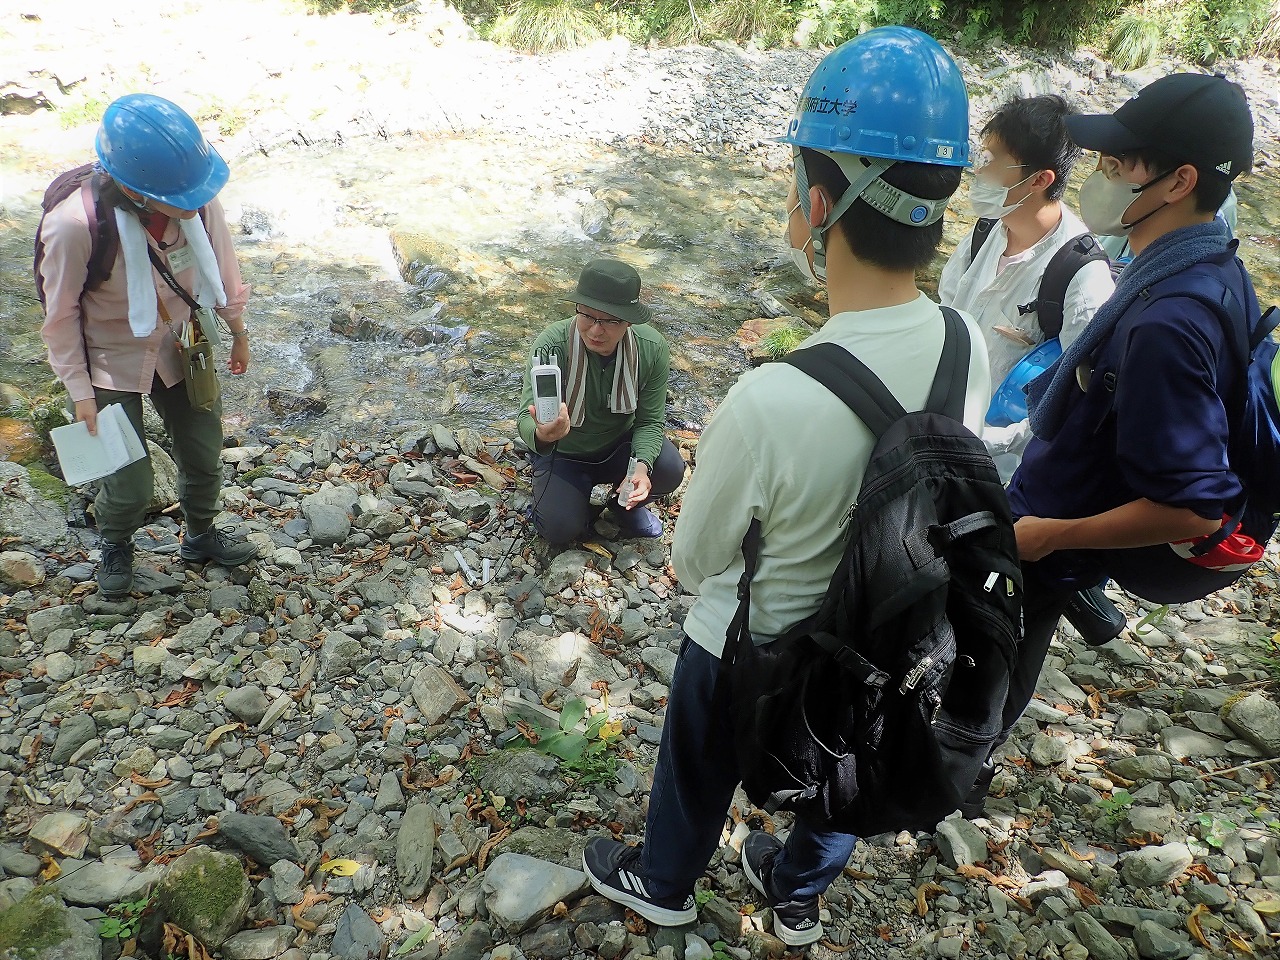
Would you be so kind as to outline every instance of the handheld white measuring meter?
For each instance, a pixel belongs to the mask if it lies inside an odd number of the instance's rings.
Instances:
[[[533,386],[535,413],[535,419],[542,424],[554,422],[559,415],[561,400],[561,370],[555,363],[540,363],[532,367],[530,374]]]

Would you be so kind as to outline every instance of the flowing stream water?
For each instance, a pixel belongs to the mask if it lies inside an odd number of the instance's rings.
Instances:
[[[374,434],[401,422],[438,419],[495,432],[512,430],[526,345],[545,324],[570,314],[562,301],[585,260],[614,255],[638,267],[659,328],[673,344],[671,423],[699,427],[747,362],[732,334],[748,319],[788,312],[815,324],[825,314],[821,296],[805,288],[788,265],[781,236],[787,175],[784,148],[752,158],[580,142],[457,136],[358,141],[335,147],[297,148],[239,161],[223,194],[243,269],[254,290],[249,313],[254,361],[248,375],[224,378],[228,431],[251,434],[277,428],[299,433]],[[32,397],[48,391],[51,378],[38,334],[41,313],[30,279],[30,253],[44,177],[20,168],[0,219],[0,379]],[[1280,296],[1280,211],[1274,171],[1267,169],[1239,184],[1241,250],[1265,304]],[[948,213],[945,252],[969,229],[969,217]],[[921,283],[932,294],[941,258]]]

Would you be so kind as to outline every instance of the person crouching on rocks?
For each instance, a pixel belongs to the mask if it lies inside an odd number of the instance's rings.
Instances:
[[[616,260],[598,259],[587,263],[568,302],[576,305],[575,316],[551,324],[533,341],[525,374],[518,428],[533,458],[532,518],[537,533],[557,547],[583,536],[592,520],[590,497],[593,485],[607,483],[615,487],[608,509],[624,536],[661,537],[662,520],[643,505],[674,490],[683,479],[686,466],[674,444],[664,436],[669,359],[669,342],[651,326],[649,309],[640,302],[641,280],[634,267]],[[548,365],[560,368],[561,392],[557,415],[537,419],[533,368]]]
[[[95,434],[99,409],[120,403],[139,437],[144,437],[142,397],[149,396],[170,435],[186,529],[179,549],[183,560],[235,566],[250,560],[257,551],[248,542],[212,525],[219,511],[223,433],[220,399],[208,409],[196,409],[189,400],[176,335],[197,304],[215,308],[230,331],[229,372],[243,375],[249,364],[248,334],[242,318],[250,290],[242,280],[223,209],[215,198],[230,177],[228,167],[186,112],[168,100],[144,93],[119,97],[105,110],[95,143],[98,164],[81,186],[47,210],[37,237],[37,279],[46,313],[41,332],[53,371],[67,389],[77,419]],[[100,592],[107,597],[127,596],[133,585],[133,534],[142,524],[153,493],[152,463],[147,456],[103,478],[95,503],[102,558],[95,576]],[[109,244],[110,255],[95,263],[101,244]]]

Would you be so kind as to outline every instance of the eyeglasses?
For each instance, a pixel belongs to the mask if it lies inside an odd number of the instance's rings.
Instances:
[[[579,308],[576,312],[577,315],[588,320],[590,326],[598,324],[608,329],[615,329],[629,323],[625,320],[612,318],[599,318],[586,313]]]

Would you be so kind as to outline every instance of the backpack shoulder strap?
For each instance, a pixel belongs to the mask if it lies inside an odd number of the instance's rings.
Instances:
[[[971,352],[971,342],[968,329],[958,312],[946,305],[941,308],[945,324],[943,349],[925,409],[932,412],[940,413],[954,420],[963,422]]]
[[[1100,260],[1109,261],[1108,256],[1094,237],[1088,233],[1076,237],[1056,251],[1046,266],[1042,275],[1036,299],[1018,307],[1020,316],[1035,311],[1038,323],[1045,339],[1052,339],[1059,336],[1063,327],[1066,291],[1076,274],[1088,263]]]
[[[834,343],[824,343],[792,352],[781,361],[795,367],[818,382],[844,402],[878,439],[897,420],[906,415],[906,411],[884,384],[864,363],[844,348]]]
[[[970,265],[976,260],[978,254],[989,238],[997,220],[992,218],[979,218],[976,222],[971,235],[970,248]]]
[[[891,425],[908,413],[895,396],[864,363],[847,350],[834,343],[824,343],[792,352],[782,360],[816,380],[843,401],[872,432],[878,440]],[[967,328],[959,314],[949,307],[941,307],[944,324],[944,343],[925,409],[961,421],[963,417],[971,344]]]

